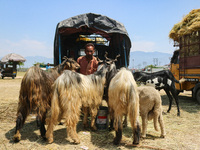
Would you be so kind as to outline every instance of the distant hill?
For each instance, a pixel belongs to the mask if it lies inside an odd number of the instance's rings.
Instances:
[[[41,56],[28,56],[24,58],[27,60],[24,62],[24,64],[23,68],[30,68],[30,67],[34,65],[32,64],[35,64],[37,62],[48,64],[47,63],[53,64],[53,58],[49,58]]]
[[[129,68],[140,68],[140,69],[147,65],[153,65],[157,64],[158,66],[162,66],[170,63],[170,59],[168,59],[172,57],[172,54],[159,52],[150,52],[134,51],[135,52],[130,52],[130,59]],[[49,58],[41,56],[27,56],[29,57],[25,57],[26,61],[24,64],[23,68],[28,68],[32,66],[33,66],[34,63],[39,62],[47,64],[48,63],[53,64],[53,58]]]
[[[135,68],[140,69],[148,65],[155,65],[155,64],[159,66],[162,66],[170,63],[170,59],[172,56],[172,54],[159,52],[147,52],[137,51],[133,51],[135,52],[130,52],[130,59],[129,68],[132,69],[130,68]]]

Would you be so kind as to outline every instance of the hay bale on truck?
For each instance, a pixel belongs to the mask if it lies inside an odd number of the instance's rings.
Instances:
[[[194,9],[182,19],[179,23],[175,24],[169,34],[169,37],[174,40],[174,46],[178,47],[178,49],[174,51],[174,55],[172,56],[171,63],[171,71],[177,80],[184,78],[186,79],[186,82],[180,84],[176,84],[176,90],[177,88],[180,92],[184,90],[192,91],[192,95],[200,104],[200,81],[199,83],[200,77],[200,9]]]

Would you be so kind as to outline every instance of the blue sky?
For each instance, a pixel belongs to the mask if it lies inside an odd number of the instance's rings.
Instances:
[[[0,0],[0,58],[9,53],[17,53],[25,57],[28,56],[44,56],[49,58],[53,58],[53,45],[56,26],[58,22],[77,15],[90,12],[105,15],[122,23],[123,23],[127,30],[132,43],[131,51],[157,51],[172,54],[174,50],[173,43],[168,37],[168,35],[174,24],[178,23],[186,15],[193,9],[200,8],[200,0],[126,0],[101,0],[97,1],[91,0],[78,0],[74,1],[60,0],[36,0],[32,1],[26,0]]]

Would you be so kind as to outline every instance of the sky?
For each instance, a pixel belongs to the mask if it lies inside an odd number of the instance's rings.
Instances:
[[[132,43],[131,51],[142,51],[151,52],[155,51],[172,54],[175,49],[173,46],[173,41],[169,39],[168,35],[173,26],[178,22],[193,9],[197,9],[200,8],[200,0],[122,0],[101,0],[97,1],[93,0],[75,0],[71,1],[63,0],[32,0],[34,1],[26,0],[0,0],[0,58],[10,53],[16,53],[25,57],[30,56],[42,56],[50,58],[53,58],[53,48],[56,25],[61,21],[77,15],[91,12],[107,16],[124,24]]]

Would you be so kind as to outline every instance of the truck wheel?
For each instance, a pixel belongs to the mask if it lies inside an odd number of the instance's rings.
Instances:
[[[200,104],[200,89],[198,89],[196,93],[196,99],[199,104]]]
[[[15,79],[14,75],[13,77],[12,75],[12,79]]]
[[[2,76],[2,79],[4,79],[4,76]]]

